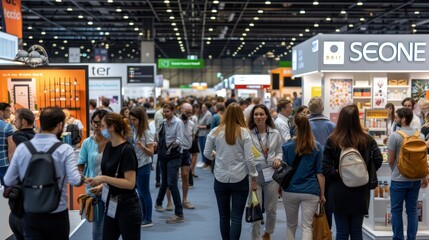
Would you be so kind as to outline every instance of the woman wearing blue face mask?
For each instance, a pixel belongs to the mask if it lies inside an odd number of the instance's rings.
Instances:
[[[144,107],[134,107],[129,114],[129,120],[132,126],[133,142],[132,140],[135,149],[138,161],[137,180],[137,188],[142,209],[143,217],[142,227],[149,227],[153,226],[152,219],[152,202],[150,190],[149,185],[151,168],[150,170],[151,157],[154,151],[153,148],[153,136],[149,130],[148,118],[145,111]]]
[[[108,112],[104,110],[97,110],[92,114],[91,119],[91,125],[93,126],[94,134],[93,136],[89,137],[83,141],[79,156],[78,162],[78,166],[79,170],[85,177],[89,178],[93,178],[101,174],[101,161],[103,156],[103,152],[107,142],[110,140],[106,138],[101,134],[101,120]],[[102,240],[102,232],[104,216],[104,209],[105,205],[101,199],[102,184],[93,187],[89,184],[86,189],[86,194],[90,195],[97,199],[98,205],[97,205],[99,214],[94,219],[92,223],[92,230],[93,240]]]
[[[123,120],[122,116],[116,113],[108,113],[102,118],[101,125],[101,134],[106,138],[110,139],[103,152],[103,157],[101,163],[101,175],[88,180],[94,187],[103,183],[102,198],[106,205],[105,216],[103,230],[103,240],[118,239],[120,235],[125,240],[140,240],[141,209],[139,200],[135,190],[136,186],[136,176],[138,164],[137,158],[133,146],[126,141],[125,136],[129,135],[130,129],[127,123]]]

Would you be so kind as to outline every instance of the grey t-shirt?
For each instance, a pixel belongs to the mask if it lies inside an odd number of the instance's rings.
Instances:
[[[391,180],[396,181],[415,181],[415,179],[411,179],[407,178],[400,173],[397,167],[397,164],[401,146],[402,144],[403,138],[399,133],[395,132],[393,132],[389,137],[387,145],[387,149],[390,150],[395,151],[395,158],[393,166],[393,168],[391,167],[392,172],[391,179]],[[405,132],[408,136],[415,134],[416,130],[410,127],[405,127],[400,129],[401,130]],[[420,133],[420,138],[424,140],[424,135]]]

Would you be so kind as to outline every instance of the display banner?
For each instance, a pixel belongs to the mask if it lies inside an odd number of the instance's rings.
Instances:
[[[427,67],[429,63],[429,35],[399,35],[377,34],[379,35],[363,34],[355,34],[351,35],[343,34],[332,34],[322,35],[320,34],[300,44],[293,48],[292,65],[294,75],[301,75],[316,71],[326,72],[345,71],[423,71],[427,71]]]
[[[160,58],[162,59],[158,59],[158,68],[169,69],[199,69],[204,68],[204,60],[202,59],[197,59],[193,60],[187,59],[164,59]]]
[[[21,4],[21,0],[2,0],[3,17],[4,21],[5,31],[10,34],[17,36],[20,39],[22,39],[22,21]]]
[[[88,83],[89,89],[89,99],[95,99],[97,102],[97,106],[101,106],[101,100],[104,98],[108,98],[110,101],[110,105],[114,112],[119,113],[121,109],[121,78],[114,78],[110,79],[108,78],[98,79],[90,78]]]

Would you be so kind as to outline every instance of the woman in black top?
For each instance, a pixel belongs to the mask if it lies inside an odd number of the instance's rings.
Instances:
[[[337,231],[336,240],[345,240],[350,238],[352,240],[362,240],[362,226],[364,215],[368,214],[370,190],[376,187],[377,183],[377,177],[376,172],[380,167],[382,163],[382,156],[375,140],[363,131],[359,119],[359,111],[356,105],[352,104],[342,108],[339,115],[337,125],[333,133],[329,136],[324,149],[322,164],[322,171],[326,178],[329,178],[331,183],[329,192],[332,203]],[[341,149],[351,147],[357,149],[365,161],[367,167],[369,178],[369,182],[363,186],[357,187],[347,187],[344,183],[339,173],[339,164]]]
[[[102,174],[89,181],[93,186],[103,183],[102,198],[106,205],[105,217],[103,231],[103,240],[117,240],[121,235],[124,240],[140,240],[141,208],[135,189],[136,185],[137,158],[133,146],[126,141],[125,136],[129,135],[130,129],[128,125],[124,120],[122,116],[116,113],[108,113],[103,117],[101,125],[101,134],[110,141],[105,147],[101,164],[101,170]]]

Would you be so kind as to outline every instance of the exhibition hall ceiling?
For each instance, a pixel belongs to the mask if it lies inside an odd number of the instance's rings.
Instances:
[[[350,1],[338,0],[261,1],[247,0],[127,0],[123,1],[113,0],[94,1],[90,0],[22,0],[23,34],[24,50],[34,44],[43,45],[50,56],[61,57],[68,53],[68,47],[81,47],[81,53],[86,53],[89,58],[93,58],[94,48],[109,48],[109,57],[121,59],[140,59],[141,49],[141,41],[155,41],[155,58],[185,58],[190,55],[205,59],[230,58],[256,58],[262,56],[279,60],[290,59],[291,47],[317,34],[424,34],[429,32],[429,1],[425,0],[403,1],[387,0],[354,0]]]

